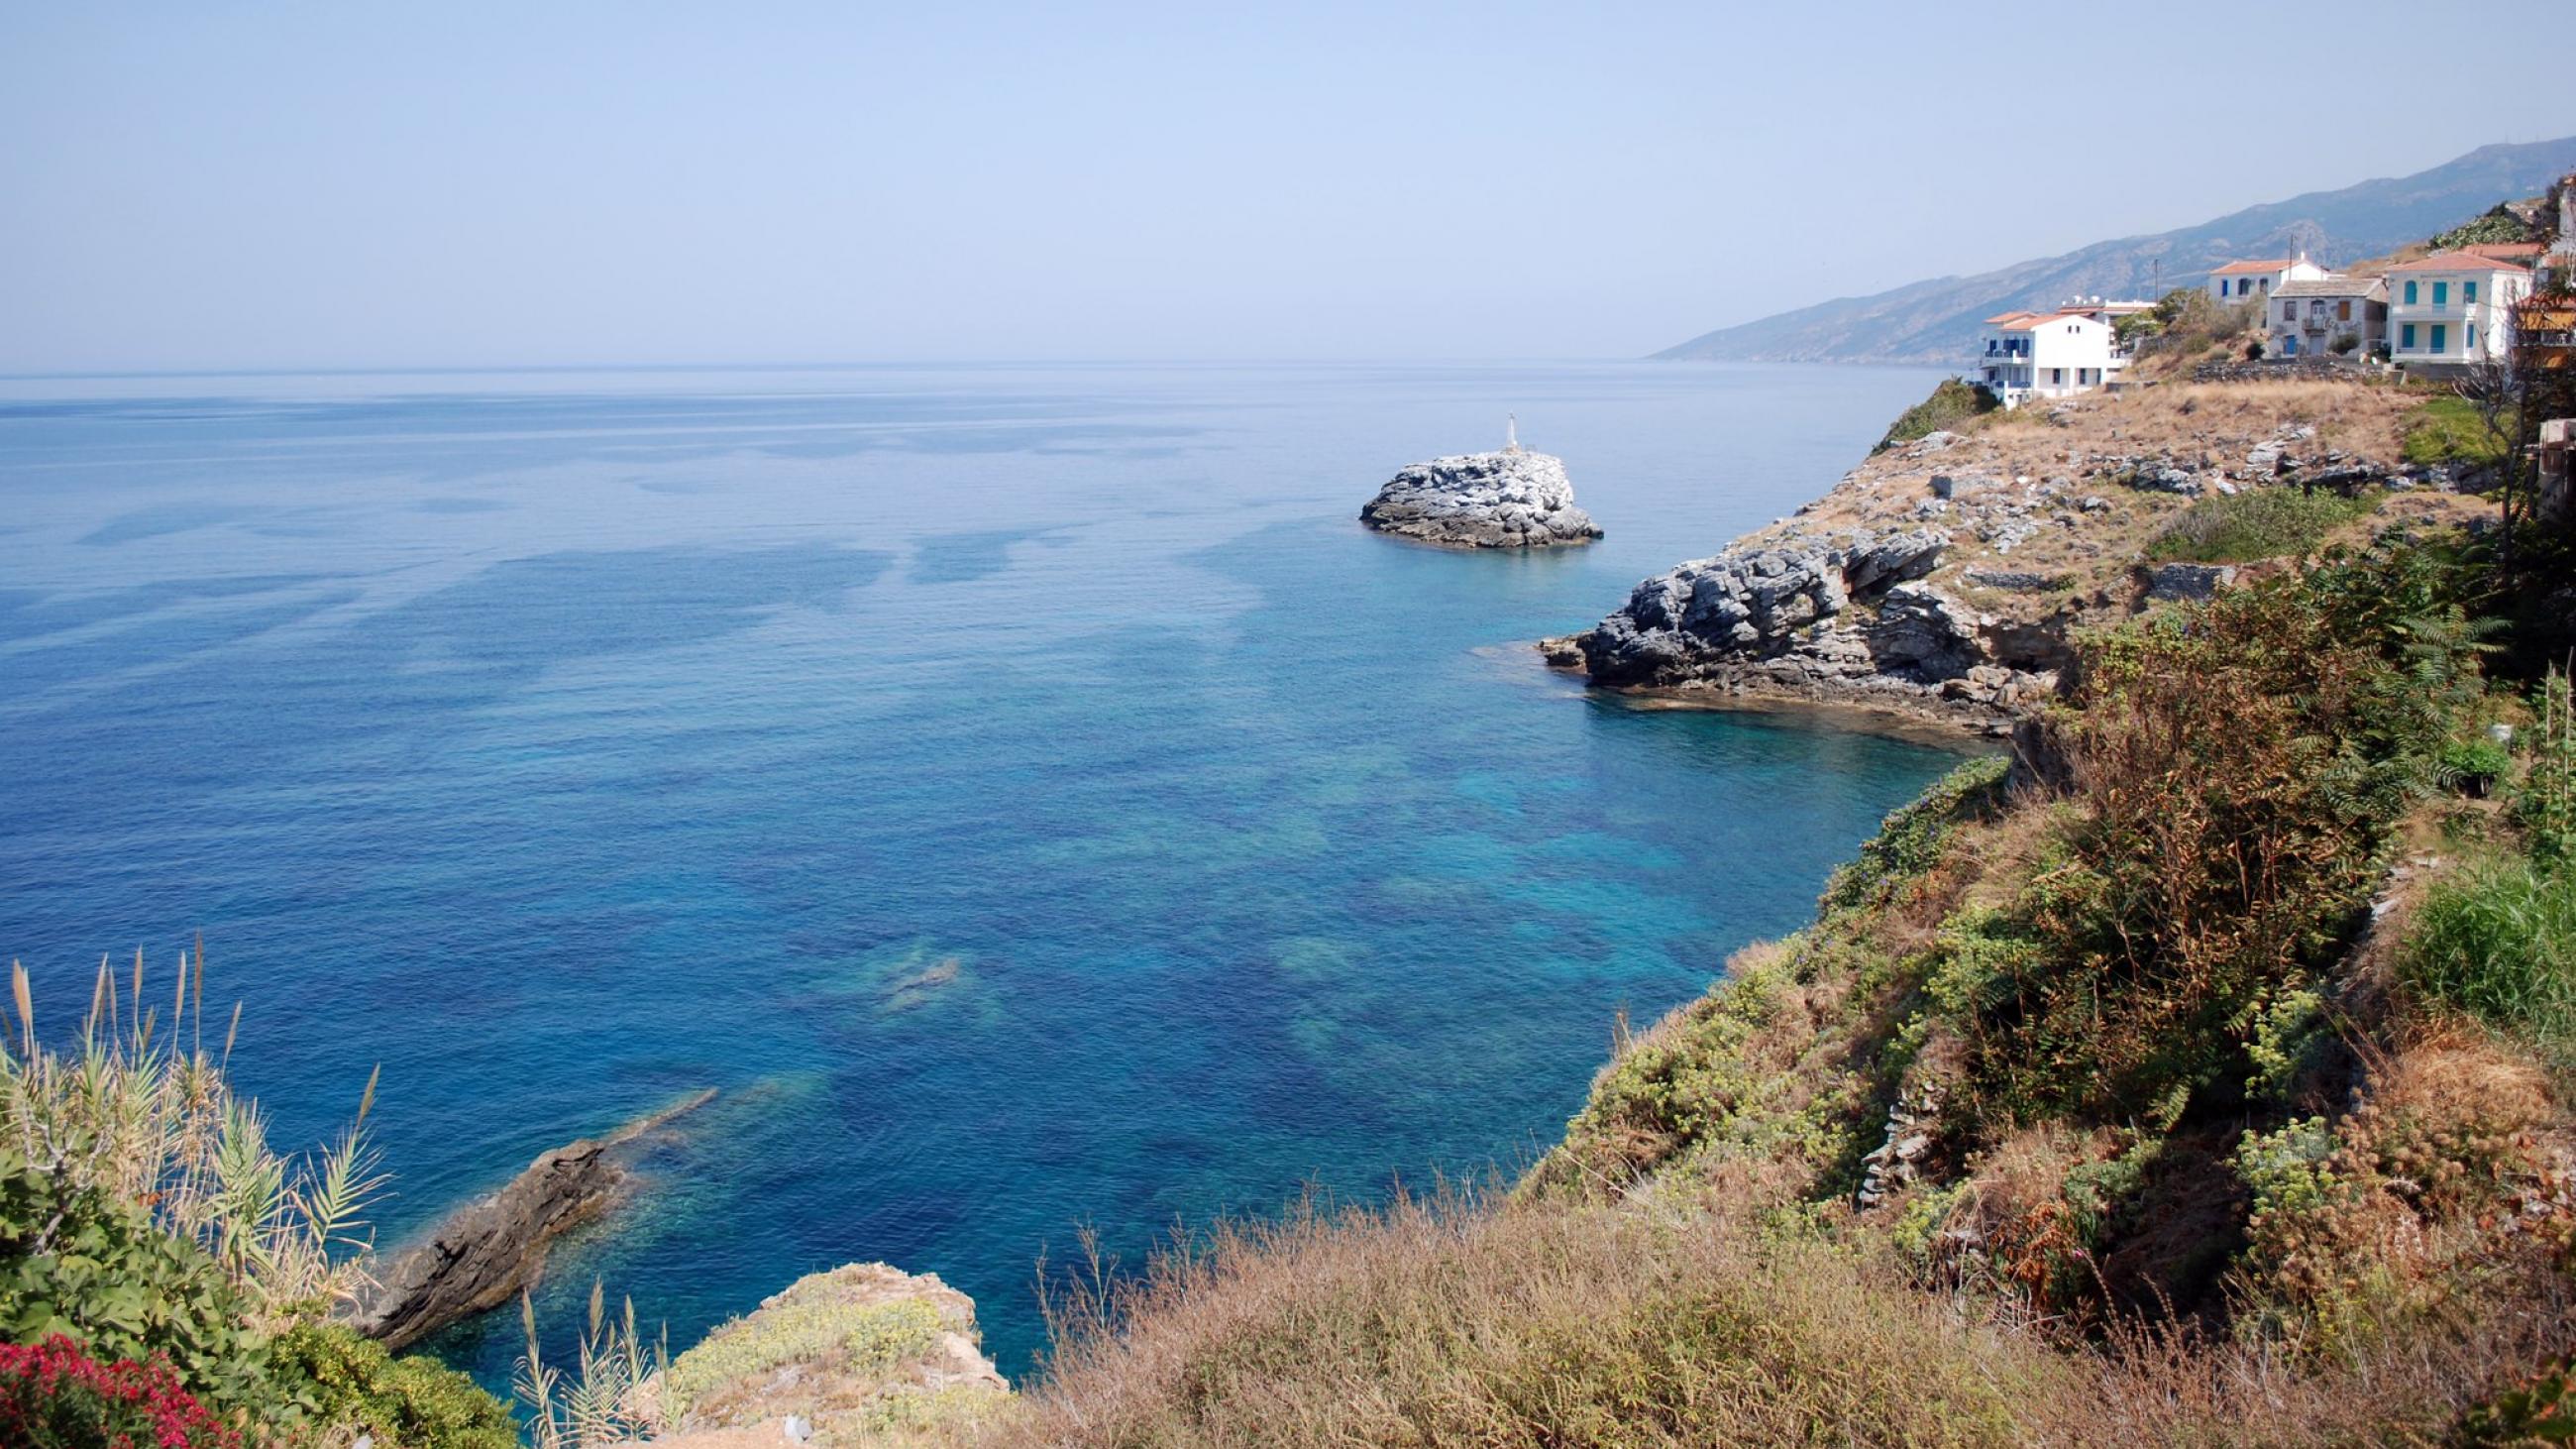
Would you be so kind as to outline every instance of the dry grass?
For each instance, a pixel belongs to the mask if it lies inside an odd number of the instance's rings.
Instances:
[[[2208,1342],[2183,1329],[2116,1329],[2103,1346],[2062,1348],[2025,1329],[1991,1321],[1972,1301],[1918,1292],[1881,1252],[1762,1232],[1741,1217],[1554,1205],[1493,1209],[1456,1197],[1335,1216],[1307,1208],[1274,1225],[1221,1227],[1160,1263],[1146,1282],[1103,1306],[1087,1298],[1019,1416],[974,1442],[991,1445],[1214,1445],[2237,1444],[2424,1441],[2523,1367],[2563,1348],[2567,1318],[2554,1281],[2479,1312],[2450,1311],[2403,1338],[2329,1365],[2282,1362],[2260,1347]]]
[[[1339,1216],[1304,1210],[1273,1226],[1219,1228],[1168,1259],[1120,1305],[1124,1320],[1079,1316],[1025,1417],[990,1442],[1056,1445],[1687,1445],[1804,1442],[1974,1444],[2013,1436],[2017,1405],[2069,1389],[2066,1367],[1866,1274],[1816,1244],[1763,1245],[1727,1220],[1576,1206],[1489,1210],[1455,1197]]]
[[[1758,547],[1801,535],[1938,526],[1952,532],[1952,545],[1930,582],[1996,619],[1995,635],[2010,652],[2016,641],[2061,636],[2070,628],[2113,622],[2136,606],[2131,569],[2188,498],[2121,486],[2109,458],[2164,457],[2196,471],[2246,473],[2246,453],[2287,426],[2314,425],[2318,444],[2393,466],[2400,461],[2405,420],[2423,400],[2420,391],[2358,379],[2207,385],[2174,382],[1983,416],[1958,429],[1964,441],[1921,457],[1902,447],[1874,456],[1801,512],[1743,540]],[[2037,574],[2057,586],[2035,590],[1980,585],[1971,573]],[[1947,512],[1925,515],[1939,473],[1967,481]],[[2455,501],[2404,505],[2407,513],[2460,514]],[[1994,526],[2013,520],[2037,526],[2013,531],[2009,549],[1997,545]]]

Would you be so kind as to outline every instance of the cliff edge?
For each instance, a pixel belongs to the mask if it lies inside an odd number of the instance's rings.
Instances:
[[[1867,705],[2003,731],[2011,720],[2056,693],[2077,630],[2116,622],[2170,598],[2199,597],[2336,537],[2360,537],[2393,521],[2452,522],[2477,511],[2444,468],[2405,463],[2404,433],[2423,397],[2366,381],[2301,380],[2274,383],[2161,385],[2118,397],[2093,395],[1989,415],[1879,452],[1797,513],[1638,584],[1624,604],[1586,632],[1541,642],[1549,660],[1603,686],[1724,699],[1782,698]]]

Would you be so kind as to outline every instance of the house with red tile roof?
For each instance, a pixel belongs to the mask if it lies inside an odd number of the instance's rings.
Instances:
[[[2050,398],[2069,396],[2097,388],[2129,366],[2130,352],[2118,343],[2112,327],[2101,317],[2081,308],[2047,312],[2015,311],[1989,318],[1985,351],[1977,358],[1977,378],[2010,409],[2034,397]]]
[[[2267,296],[2278,286],[2295,280],[2320,280],[2329,275],[2326,269],[2310,261],[2303,252],[2295,256],[2238,260],[2225,263],[2211,270],[2206,283],[2213,299],[2229,306]]]
[[[2505,319],[2514,305],[2531,293],[2532,273],[2525,266],[2462,247],[2391,265],[2386,271],[2392,360],[2415,375],[2437,375],[2459,372],[2479,363],[2504,361],[2509,345]]]

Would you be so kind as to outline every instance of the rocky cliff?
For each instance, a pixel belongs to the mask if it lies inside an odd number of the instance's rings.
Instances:
[[[1612,687],[1859,703],[1979,725],[1996,732],[2056,691],[2073,629],[2114,620],[2167,599],[2201,596],[2236,579],[2235,562],[2168,558],[2179,530],[2227,524],[2218,505],[2269,489],[2390,497],[2362,527],[2442,508],[2448,475],[2399,463],[2402,418],[2420,399],[2352,381],[2158,386],[2117,398],[2098,395],[1996,415],[1876,455],[1799,513],[1637,585],[1624,605],[1587,632],[1541,642],[1550,661]]]
[[[1361,521],[1372,529],[1433,544],[1480,548],[1543,547],[1587,543],[1603,533],[1575,503],[1571,484],[1561,459],[1540,453],[1502,451],[1440,458],[1403,468],[1360,512]]]

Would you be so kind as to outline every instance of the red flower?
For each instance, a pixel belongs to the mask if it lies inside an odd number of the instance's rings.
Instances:
[[[86,1355],[74,1341],[58,1333],[35,1345],[0,1344],[0,1443],[32,1449],[82,1449],[101,1444],[113,1449],[240,1449],[240,1436],[222,1423],[182,1387],[168,1364],[157,1357],[145,1363],[127,1359],[104,1365]]]

